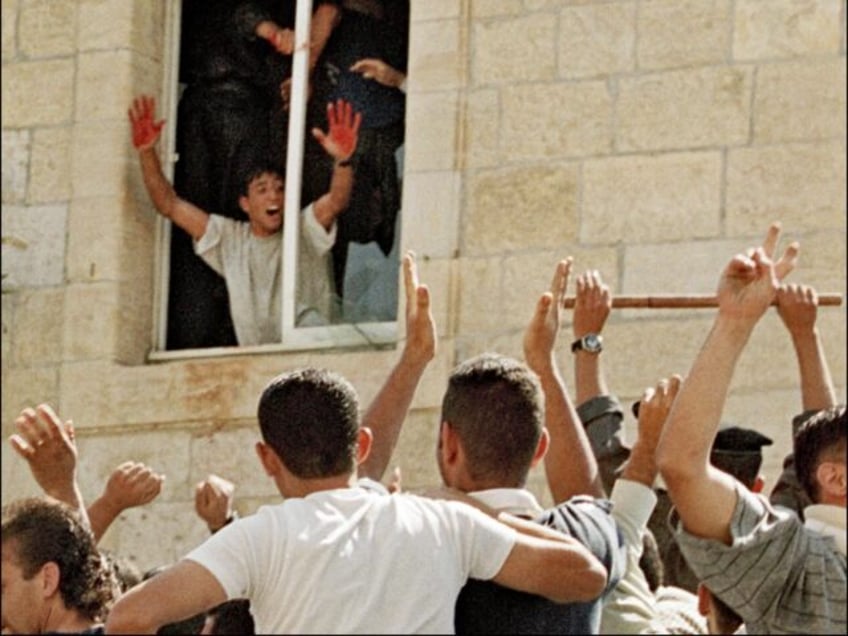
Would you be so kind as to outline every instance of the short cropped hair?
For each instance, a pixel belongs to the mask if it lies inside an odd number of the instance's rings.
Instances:
[[[60,574],[58,589],[65,606],[78,612],[87,619],[96,622],[103,622],[112,604],[119,594],[118,585],[113,572],[97,548],[92,533],[73,509],[58,501],[45,498],[27,498],[14,501],[3,508],[2,521],[2,544],[11,546],[15,555],[14,559],[21,568],[25,579],[29,580],[48,562],[57,564]]]
[[[256,159],[250,161],[238,171],[240,189],[239,194],[246,197],[249,193],[249,187],[252,182],[264,174],[270,174],[279,178],[285,182],[285,178],[279,167],[269,160],[261,159]]]
[[[795,468],[798,479],[808,496],[816,503],[819,499],[819,490],[816,475],[819,465],[830,457],[838,457],[845,461],[846,451],[846,404],[840,404],[818,412],[801,425],[794,437],[794,456]]]
[[[494,482],[504,487],[519,487],[524,485],[540,438],[543,425],[543,400],[538,378],[526,365],[516,360],[495,353],[486,353],[459,364],[452,372],[442,404],[441,421],[446,422],[455,430],[468,459],[469,474],[476,482]]]
[[[291,473],[302,479],[331,477],[354,472],[359,422],[359,407],[356,392],[350,383],[340,375],[329,371],[307,368],[279,375],[268,384],[259,400],[258,419],[263,439],[276,453]]]

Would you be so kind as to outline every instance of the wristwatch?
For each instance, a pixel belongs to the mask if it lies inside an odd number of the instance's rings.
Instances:
[[[603,349],[602,345],[603,339],[601,335],[594,333],[587,333],[582,338],[575,340],[572,344],[571,349],[572,353],[582,350],[591,353],[600,353]]]

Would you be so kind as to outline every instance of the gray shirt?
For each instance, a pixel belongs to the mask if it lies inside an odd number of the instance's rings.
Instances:
[[[765,498],[752,493],[737,482],[737,502],[730,525],[732,544],[728,546],[719,541],[700,538],[690,534],[679,525],[676,534],[677,541],[692,570],[708,588],[743,618],[749,633],[846,633],[846,557],[832,536],[806,527],[795,514],[787,510],[772,507]],[[843,525],[840,532],[844,535],[844,510],[839,510]]]

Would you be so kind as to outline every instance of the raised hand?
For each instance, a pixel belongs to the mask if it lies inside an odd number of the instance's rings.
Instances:
[[[793,336],[812,332],[815,327],[817,317],[818,297],[815,289],[806,285],[790,284],[784,284],[777,290],[777,305],[778,313],[787,329]]]
[[[14,423],[18,432],[10,437],[10,442],[14,450],[27,461],[34,478],[45,493],[75,507],[82,502],[76,501],[76,469],[78,453],[73,437],[73,429],[70,422],[63,423],[49,405],[43,403],[35,408],[25,408]]]
[[[337,161],[344,161],[350,158],[356,149],[359,128],[361,123],[361,113],[354,113],[350,102],[339,99],[335,104],[329,103],[327,108],[328,130],[326,134],[318,128],[313,128],[312,132],[317,141],[321,144],[325,151]]]
[[[771,303],[783,278],[794,268],[800,248],[796,241],[788,246],[779,260],[774,261],[774,256],[781,230],[780,223],[773,223],[769,228],[762,246],[750,249],[746,255],[737,254],[726,267],[719,282],[717,293],[720,315],[729,318],[753,324],[761,317]]]
[[[132,127],[132,142],[135,148],[140,151],[152,148],[158,139],[165,120],[155,121],[155,99],[150,96],[143,95],[133,100],[132,107],[127,111]]]
[[[406,299],[406,342],[403,354],[407,361],[420,365],[424,365],[434,358],[436,351],[436,328],[430,305],[429,287],[419,283],[415,254],[410,251],[404,256],[402,264]]]
[[[375,58],[366,58],[359,60],[350,67],[350,71],[362,74],[363,78],[368,79],[373,79],[383,85],[396,88],[400,87],[405,79],[405,75],[382,60]]]
[[[106,500],[114,509],[120,512],[129,508],[144,505],[150,502],[160,494],[165,477],[157,473],[141,462],[127,461],[118,466],[111,474],[106,484],[102,498]]]
[[[589,270],[576,277],[576,295],[573,313],[573,329],[575,340],[580,338],[590,333],[600,334],[611,311],[612,301],[608,286],[603,282],[598,270]]]
[[[626,479],[642,483],[648,487],[652,487],[657,474],[656,450],[661,434],[669,413],[683,381],[679,375],[673,375],[670,379],[660,379],[655,387],[649,387],[643,393],[640,403],[638,418],[638,436],[622,475]]]
[[[233,515],[234,483],[211,473],[205,480],[198,483],[195,489],[195,508],[197,513],[206,523],[210,531],[214,533],[226,525]]]
[[[294,30],[282,28],[276,28],[272,33],[268,39],[268,41],[280,54],[287,55],[291,55],[294,50]]]
[[[526,362],[531,369],[539,374],[540,370],[554,367],[554,349],[558,332],[561,324],[561,310],[573,259],[570,257],[558,263],[552,280],[550,289],[541,296],[525,333],[523,344]]]

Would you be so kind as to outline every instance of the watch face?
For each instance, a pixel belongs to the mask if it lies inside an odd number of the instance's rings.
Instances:
[[[601,340],[599,336],[595,334],[588,334],[584,339],[584,347],[586,351],[593,352],[597,352],[601,350]]]

